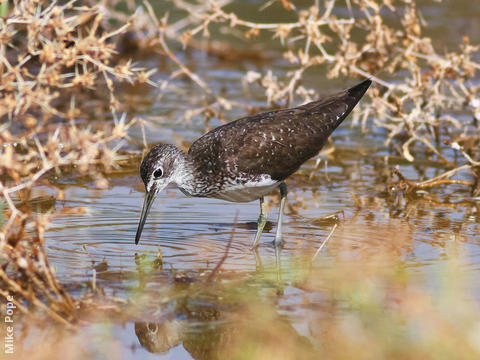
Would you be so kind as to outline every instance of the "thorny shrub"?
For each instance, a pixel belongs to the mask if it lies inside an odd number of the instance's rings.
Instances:
[[[28,203],[32,186],[42,181],[43,185],[51,186],[44,175],[53,171],[61,172],[64,167],[73,167],[81,174],[89,175],[98,187],[105,187],[107,182],[102,173],[116,166],[122,158],[118,151],[133,121],[126,121],[126,116],[118,115],[119,103],[115,95],[115,84],[121,82],[155,84],[148,78],[154,71],[146,72],[129,62],[117,62],[114,39],[127,30],[129,23],[110,31],[103,27],[107,11],[103,6],[81,6],[75,0],[62,5],[55,2],[27,0],[14,2],[6,18],[0,19],[0,116],[2,120],[0,138],[0,191],[7,206],[5,222],[0,233],[0,294],[4,296],[11,292],[16,294],[17,307],[27,312],[20,299],[28,299],[31,304],[40,306],[57,320],[68,323],[77,304],[56,280],[43,247],[43,232],[50,219],[48,215],[35,216],[18,208],[13,200],[18,199]],[[109,109],[98,108],[95,115],[114,119],[101,127],[92,128],[85,118],[93,106],[88,98],[95,92],[109,96]],[[33,232],[26,233],[26,228],[34,228]],[[64,194],[57,189],[59,199]]]
[[[209,104],[186,112],[184,118],[200,115],[220,117],[236,103],[214,92],[204,79],[181,61],[177,53],[188,46],[211,52],[222,51],[214,46],[205,46],[214,30],[237,35],[239,30],[248,39],[257,38],[263,31],[280,44],[291,69],[287,74],[278,74],[268,69],[262,72],[250,71],[245,74],[245,84],[262,88],[269,106],[283,106],[313,98],[315,92],[301,84],[307,70],[318,65],[328,66],[328,77],[370,77],[377,84],[354,114],[365,132],[368,118],[388,133],[384,142],[411,162],[423,152],[436,158],[452,169],[443,177],[451,177],[459,171],[467,171],[475,178],[480,164],[478,150],[480,109],[479,86],[470,80],[477,76],[480,64],[474,60],[480,49],[465,36],[457,49],[440,53],[433,45],[431,39],[422,35],[425,25],[413,0],[352,0],[344,2],[329,0],[320,8],[318,0],[309,8],[299,9],[290,0],[282,0],[281,5],[297,19],[287,23],[259,23],[246,20],[227,10],[228,0],[193,1],[173,0],[168,4],[184,15],[179,18],[156,12],[146,0],[140,6],[134,1],[70,1],[63,6],[53,1],[15,0],[6,18],[0,20],[0,116],[2,120],[0,138],[0,190],[6,203],[6,219],[0,237],[2,296],[11,290],[35,304],[49,304],[43,308],[61,321],[71,321],[71,317],[61,317],[76,307],[75,302],[56,281],[43,250],[43,231],[49,220],[47,216],[37,216],[19,211],[13,199],[23,196],[28,200],[29,190],[51,171],[60,171],[63,166],[75,166],[80,173],[89,174],[100,187],[107,183],[101,173],[115,166],[120,159],[118,140],[126,137],[132,122],[126,122],[115,94],[115,85],[120,82],[145,83],[159,87],[162,92],[171,91],[170,81],[181,76],[189,77],[208,96]],[[142,70],[117,56],[117,43],[127,31],[134,36],[135,48],[152,50],[165,56],[176,69],[158,84],[149,79],[155,70]],[[99,130],[84,127],[89,109],[89,94],[102,89],[109,95],[109,108],[99,112],[114,121]],[[462,154],[466,164],[455,168],[443,153],[450,148]],[[400,19],[400,25],[388,25],[386,15]],[[348,16],[336,14],[336,6],[346,6]],[[234,41],[224,40],[223,47],[234,48]],[[26,224],[34,225],[32,235],[26,235]],[[275,1],[267,1],[263,8],[271,6]],[[451,114],[463,112],[462,119]]]

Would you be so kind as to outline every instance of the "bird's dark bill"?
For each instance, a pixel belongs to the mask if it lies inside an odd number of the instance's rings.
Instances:
[[[144,200],[142,211],[140,218],[140,220],[136,234],[135,243],[136,244],[138,244],[145,223],[150,209],[152,204],[153,204],[155,197],[155,193],[152,191],[146,193]]]

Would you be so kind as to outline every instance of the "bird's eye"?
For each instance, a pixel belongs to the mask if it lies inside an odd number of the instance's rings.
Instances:
[[[154,171],[153,176],[156,178],[160,178],[163,174],[163,170],[162,168],[158,168],[158,169]]]

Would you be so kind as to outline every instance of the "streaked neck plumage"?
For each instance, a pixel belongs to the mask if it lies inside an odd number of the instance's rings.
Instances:
[[[184,153],[183,151],[179,150],[176,157],[175,162],[175,167],[174,174],[172,180],[183,193],[188,196],[198,196],[196,188],[196,185],[201,179],[202,174],[198,173],[195,166],[188,153]]]

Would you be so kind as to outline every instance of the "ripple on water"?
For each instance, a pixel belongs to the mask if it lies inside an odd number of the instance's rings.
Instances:
[[[270,243],[274,237],[278,212],[277,201],[273,201],[268,216],[271,223],[262,237],[258,258],[250,250],[259,210],[258,202],[244,203],[230,203],[214,199],[188,198],[175,189],[169,189],[160,195],[153,206],[142,235],[140,245],[136,246],[134,240],[144,195],[124,184],[102,191],[73,186],[66,189],[67,206],[83,206],[88,209],[86,214],[66,214],[56,218],[47,235],[47,246],[51,263],[57,267],[60,279],[85,280],[91,278],[92,266],[105,260],[112,271],[137,271],[134,254],[146,254],[153,259],[161,248],[165,267],[183,270],[212,270],[223,256],[234,228],[235,232],[223,269],[244,272],[255,271],[256,267],[275,262],[275,252]],[[468,261],[472,266],[480,261],[480,251],[477,235],[480,227],[474,217],[470,222],[463,212],[421,201],[412,206],[396,207],[378,192],[376,169],[361,160],[347,159],[345,163],[329,166],[328,175],[324,168],[316,171],[312,180],[300,174],[289,180],[289,196],[287,214],[284,218],[283,231],[285,242],[280,261],[286,263],[297,256],[310,258],[329,234],[334,222],[323,218],[327,215],[336,213],[341,222],[317,262],[340,256],[354,262],[363,257],[374,259],[387,254],[415,266],[426,267],[444,260],[445,254],[456,245],[469,252]],[[359,208],[350,194],[354,194],[361,204]],[[235,225],[235,217],[238,210],[238,218]],[[313,160],[307,167],[315,165]]]

